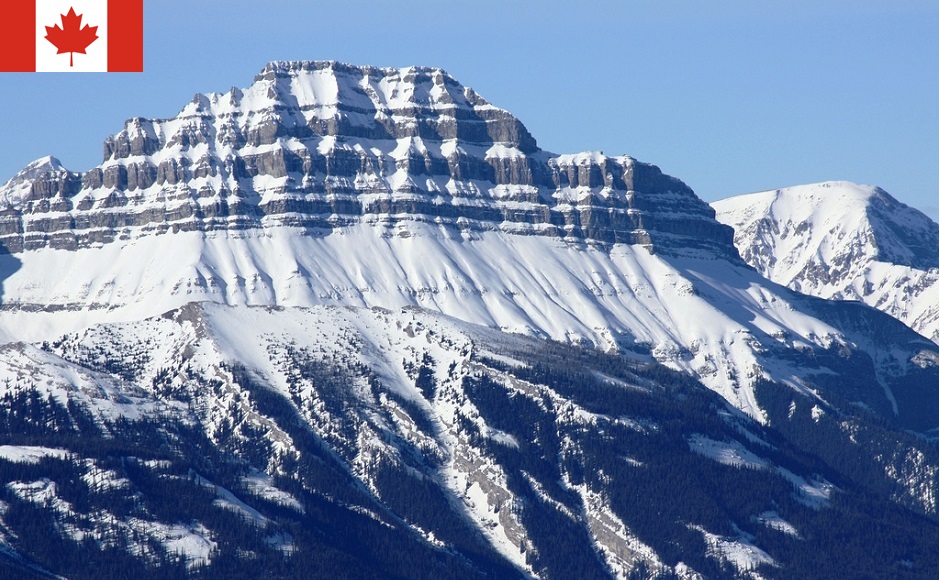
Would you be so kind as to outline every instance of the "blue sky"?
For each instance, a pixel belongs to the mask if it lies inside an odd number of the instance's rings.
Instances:
[[[126,117],[173,117],[194,94],[247,86],[269,59],[330,59],[385,66],[429,65],[442,67],[495,104],[517,114],[546,150],[560,153],[594,149],[610,154],[630,154],[684,180],[708,201],[739,193],[826,180],[845,180],[880,185],[901,200],[939,218],[939,186],[934,176],[939,160],[939,4],[931,0],[870,1],[646,0],[145,0],[145,72],[141,74],[0,74],[0,181],[4,181],[32,159],[53,153],[71,170],[86,170],[100,162],[103,138],[120,130]]]

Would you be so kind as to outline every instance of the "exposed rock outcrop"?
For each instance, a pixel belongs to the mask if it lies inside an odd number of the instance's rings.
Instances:
[[[352,66],[333,62],[277,62],[267,65],[249,89],[197,96],[173,120],[130,119],[122,132],[105,140],[103,163],[83,174],[67,172],[58,162],[34,163],[0,190],[5,209],[0,216],[0,243],[6,252],[15,253],[48,246],[73,250],[116,238],[118,228],[132,228],[131,236],[173,231],[255,228],[283,224],[300,227],[333,228],[366,219],[391,224],[414,219],[465,229],[495,229],[605,244],[642,244],[657,252],[676,253],[703,251],[735,259],[731,230],[713,220],[713,211],[682,182],[628,156],[610,157],[597,153],[555,156],[539,149],[534,138],[515,116],[494,106],[440,69],[415,67],[396,69]]]

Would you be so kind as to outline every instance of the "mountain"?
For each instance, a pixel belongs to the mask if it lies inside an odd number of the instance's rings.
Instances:
[[[597,153],[556,156],[541,151],[522,123],[438,69],[415,67],[400,70],[350,66],[332,62],[285,62],[269,64],[248,89],[195,97],[173,120],[133,119],[104,145],[104,163],[80,175],[67,172],[49,158],[33,163],[0,191],[7,208],[0,239],[10,253],[39,248],[80,249],[120,239],[122,228],[135,228],[127,234],[132,240],[171,231],[243,231],[278,225],[330,230],[351,224],[378,223],[392,228],[401,221],[420,221],[472,231],[517,232],[587,241],[654,245],[662,250],[683,251],[689,246],[725,252],[729,231],[713,222],[710,210],[684,184],[626,156],[610,158]],[[635,190],[650,196],[633,199]]]
[[[774,383],[761,384],[758,398],[775,420],[770,428],[731,410],[726,401],[688,376],[642,360],[505,333],[417,309],[231,307],[203,302],[137,322],[99,325],[39,346],[7,345],[0,354],[0,382],[6,385],[0,419],[8,444],[0,447],[0,477],[5,487],[4,535],[41,565],[73,577],[102,573],[96,562],[110,561],[117,576],[135,568],[142,577],[190,574],[255,576],[548,577],[817,577],[932,573],[939,536],[935,499],[939,454],[932,444],[872,419],[869,412],[847,414],[831,403]],[[869,554],[858,553],[831,531],[838,527]]]
[[[173,120],[133,119],[105,142],[103,163],[85,172],[68,171],[52,157],[35,162],[0,189],[0,500],[0,563],[21,572],[72,577],[285,577],[513,578],[929,577],[939,555],[939,450],[939,348],[898,321],[868,306],[806,296],[766,279],[744,262],[734,245],[733,231],[683,182],[629,156],[545,153],[519,120],[436,68],[385,69],[328,62],[274,62],[247,88],[196,97]]]
[[[879,188],[843,182],[830,182],[738,196],[713,203],[717,219],[735,229],[735,243],[744,259],[767,278],[801,292],[828,299],[861,301],[891,315],[926,337],[939,341],[939,225],[917,210],[901,203]]]
[[[764,280],[744,265],[732,243],[732,233],[685,184],[629,157],[609,157],[596,153],[557,156],[543,151],[520,122],[437,68],[380,69],[327,62],[281,62],[268,65],[247,89],[196,97],[172,120],[131,119],[121,133],[105,140],[103,164],[79,175],[44,160],[11,181],[0,194],[7,207],[0,216],[0,243],[4,245],[1,331],[29,341],[49,340],[97,322],[141,320],[199,300],[238,305],[310,306],[328,304],[391,308],[419,306],[477,324],[599,348],[644,352],[658,362],[690,372],[752,417],[765,418],[755,399],[754,385],[765,377],[806,389],[806,365],[816,369],[818,359],[792,359],[793,346],[823,353],[864,352],[848,362],[864,378],[853,397],[922,431],[939,426],[939,403],[925,402],[896,385],[935,349],[876,316],[858,326],[844,307],[812,302]],[[885,338],[902,345],[899,350],[882,349]]]

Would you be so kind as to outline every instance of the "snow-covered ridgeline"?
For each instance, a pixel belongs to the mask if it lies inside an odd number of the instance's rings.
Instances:
[[[899,202],[879,188],[844,182],[828,182],[731,197],[713,204],[719,220],[735,229],[735,243],[742,257],[767,278],[802,292],[824,298],[862,301],[895,317],[926,337],[939,340],[939,226],[922,213]]]

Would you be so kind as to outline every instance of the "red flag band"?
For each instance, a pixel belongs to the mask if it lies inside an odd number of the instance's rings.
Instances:
[[[143,0],[108,0],[108,9],[109,38],[108,49],[108,72],[143,72]]]
[[[20,1],[14,0],[4,7],[4,18],[7,28],[6,33],[0,36],[0,70],[7,72],[27,72],[35,70],[35,52],[36,10],[35,1]]]
[[[0,35],[0,71],[7,72],[53,71],[72,72],[143,72],[143,0],[8,0],[4,8],[4,35]]]

